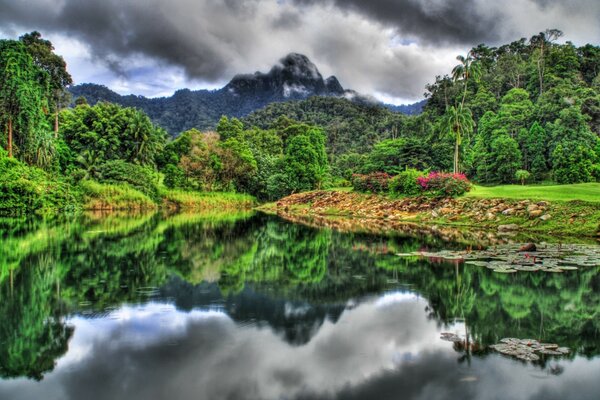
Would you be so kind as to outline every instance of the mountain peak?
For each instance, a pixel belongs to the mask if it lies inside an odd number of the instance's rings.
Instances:
[[[303,99],[315,95],[342,95],[345,91],[334,76],[324,80],[316,65],[306,56],[298,53],[290,53],[284,57],[267,73],[257,72],[253,74],[236,75],[225,88],[227,92],[235,96],[239,96],[249,93],[263,97],[268,97],[270,101],[280,101],[290,99]]]
[[[322,76],[315,64],[311,62],[307,56],[297,53],[291,53],[280,60],[282,71],[286,73],[290,76],[302,79],[302,78],[316,80],[322,80]],[[276,66],[271,70],[276,69],[281,66]]]

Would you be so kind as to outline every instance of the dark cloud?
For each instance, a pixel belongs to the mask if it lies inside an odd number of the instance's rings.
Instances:
[[[490,14],[486,12],[481,1],[475,0],[458,0],[436,1],[408,0],[328,0],[340,9],[361,13],[370,18],[392,26],[402,33],[408,34],[423,41],[435,43],[452,43],[471,44],[475,41],[497,41],[503,32],[499,28],[504,22],[505,15]],[[309,5],[322,4],[323,0],[293,0],[299,4]]]
[[[86,65],[88,71],[103,65],[134,82],[136,69],[151,67],[157,71],[146,87],[190,84],[194,82],[223,84],[235,74],[267,69],[288,52],[306,53],[325,75],[335,74],[344,87],[389,98],[419,100],[426,85],[435,75],[450,72],[457,53],[464,53],[472,46],[485,42],[493,45],[533,35],[547,28],[557,28],[565,31],[565,39],[576,43],[597,42],[600,38],[600,2],[593,0],[512,0],[509,5],[493,0],[222,0],[109,0],[97,1],[75,0],[0,0],[0,32],[13,36],[35,29],[46,35],[60,35],[84,44],[96,65]],[[159,74],[166,68],[174,68],[186,77],[187,82]],[[111,85],[101,73],[100,83]],[[120,79],[120,86],[124,88],[126,79]],[[153,95],[150,89],[143,94]]]

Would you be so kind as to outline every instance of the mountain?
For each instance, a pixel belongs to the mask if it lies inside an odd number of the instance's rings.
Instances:
[[[419,113],[422,107],[422,102],[407,106],[395,106],[378,103],[373,99],[351,90],[345,90],[334,75],[324,79],[316,66],[304,55],[292,53],[285,57],[267,73],[257,72],[253,74],[238,74],[223,88],[216,90],[204,90],[192,91],[188,89],[177,90],[172,97],[153,98],[131,95],[122,96],[104,86],[88,83],[74,86],[69,89],[74,99],[84,96],[90,105],[100,101],[107,101],[130,107],[137,107],[147,113],[154,122],[167,130],[170,134],[175,135],[190,128],[209,129],[214,127],[222,115],[233,117],[243,117],[272,103],[306,99],[313,96],[345,98],[360,104],[387,106],[392,111],[410,114]]]

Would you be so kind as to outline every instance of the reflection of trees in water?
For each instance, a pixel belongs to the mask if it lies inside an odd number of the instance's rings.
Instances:
[[[445,325],[451,324],[457,319],[464,320],[473,340],[485,345],[496,343],[505,337],[533,338],[570,347],[577,353],[589,356],[600,354],[600,271],[596,268],[581,269],[560,274],[541,273],[501,274],[477,267],[461,265],[432,265],[423,260],[414,260],[414,264],[424,264],[420,269],[414,266],[400,267],[399,276],[410,283],[429,300],[430,317]],[[390,259],[379,263],[382,268],[395,268],[394,260]]]
[[[442,239],[392,235],[385,236],[362,233],[345,233],[293,224],[266,216],[221,220],[192,217],[164,219],[154,216],[138,218],[114,218],[58,224],[20,222],[13,227],[1,220],[0,292],[0,366],[3,376],[28,376],[38,379],[53,367],[55,359],[65,352],[72,330],[62,322],[62,315],[91,309],[98,313],[126,302],[146,299],[139,294],[150,287],[164,286],[161,293],[182,308],[209,307],[217,303],[236,321],[263,323],[280,332],[289,343],[300,344],[308,342],[326,319],[336,322],[350,300],[358,301],[374,294],[406,285],[429,300],[428,314],[443,326],[458,320],[465,321],[471,339],[484,346],[507,336],[528,337],[557,342],[587,356],[599,354],[600,277],[598,269],[585,269],[559,274],[496,274],[488,270],[459,264],[436,263],[416,258],[399,258],[394,253],[408,253],[424,248],[436,249],[448,247]],[[467,344],[467,357],[471,350],[480,351]],[[174,274],[180,278],[167,279]]]
[[[56,260],[52,254],[42,254],[29,257],[24,261],[28,267],[17,270],[10,281],[0,285],[0,365],[0,376],[5,378],[24,376],[38,380],[42,379],[44,373],[53,370],[57,358],[66,353],[73,328],[66,325],[62,320],[56,298],[56,292],[60,290],[60,279],[64,269],[60,266],[55,266]]]

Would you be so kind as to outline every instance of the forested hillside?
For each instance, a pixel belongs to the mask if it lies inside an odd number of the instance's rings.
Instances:
[[[519,181],[516,177],[517,172],[528,181],[552,180],[561,183],[585,182],[599,179],[600,89],[600,48],[592,45],[577,47],[569,42],[561,44],[556,41],[563,35],[560,31],[550,30],[528,39],[522,39],[500,47],[476,46],[465,56],[459,56],[456,67],[427,86],[427,104],[422,115],[410,117],[391,113],[379,108],[350,104],[341,100],[316,98],[304,101],[273,104],[244,118],[245,124],[265,127],[284,116],[324,127],[328,137],[328,148],[334,169],[366,173],[379,171],[393,174],[406,168],[464,171],[470,178],[483,183],[509,183]],[[375,153],[368,154],[374,145]]]
[[[68,88],[73,98],[84,97],[90,106],[100,101],[106,101],[143,110],[150,117],[152,121],[167,130],[173,137],[189,129],[214,129],[221,116],[242,117],[269,104],[309,98],[313,96],[323,96],[341,99],[347,97],[357,104],[386,107],[393,111],[408,114],[419,114],[425,102],[419,102],[414,104],[397,106],[378,103],[373,99],[343,88],[334,75],[324,79],[315,65],[304,55],[292,53],[285,57],[267,73],[241,74],[236,76],[223,88],[216,90],[204,90],[192,91],[188,89],[177,90],[172,97],[152,98],[132,95],[122,96],[104,86],[93,84],[82,84]]]
[[[0,157],[0,210],[30,210],[65,207],[69,204],[105,204],[132,201],[140,207],[159,204],[166,198],[174,198],[172,191],[231,191],[247,193],[261,199],[277,199],[290,193],[340,185],[349,185],[355,174],[375,174],[354,185],[384,188],[391,176],[403,173],[414,187],[417,178],[433,171],[461,172],[478,183],[518,183],[548,181],[560,183],[590,182],[600,180],[600,48],[590,45],[577,47],[568,42],[559,45],[560,31],[550,31],[494,49],[481,44],[459,59],[456,68],[427,87],[429,100],[422,115],[408,116],[365,101],[322,96],[270,104],[240,120],[234,117],[220,116],[214,133],[189,128],[174,141],[140,109],[101,101],[92,106],[78,98],[75,107],[64,110],[70,78],[64,60],[53,52],[53,46],[36,32],[22,36],[20,40],[0,40],[0,118],[3,128]],[[284,66],[271,73],[237,77],[226,91],[251,97],[252,93],[275,93],[294,98],[285,88],[291,76],[305,88],[326,93],[342,88],[331,78],[324,80],[306,59],[292,59],[289,77]],[[170,100],[182,106],[164,110],[163,116],[182,126],[204,126],[191,106],[194,92],[180,91]],[[130,96],[131,105],[143,100]],[[102,96],[111,97],[112,93],[104,89]]]

